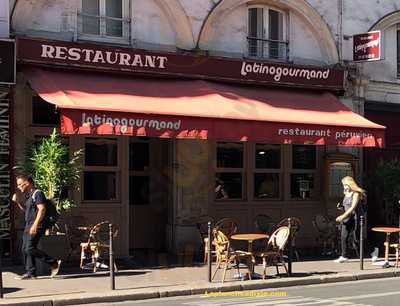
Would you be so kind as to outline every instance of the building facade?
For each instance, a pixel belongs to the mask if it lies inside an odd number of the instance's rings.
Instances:
[[[231,83],[232,88],[217,89],[210,83],[203,84],[211,94],[204,97],[204,104],[215,95],[215,90],[232,104],[236,97],[253,97],[254,91],[263,90],[261,96],[277,91],[276,96],[290,91],[291,102],[285,106],[297,110],[305,107],[299,102],[304,95],[312,96],[321,94],[314,104],[340,101],[356,113],[364,114],[365,100],[386,85],[385,76],[394,87],[398,77],[386,75],[394,71],[391,65],[398,60],[388,47],[384,63],[351,64],[351,35],[380,27],[388,31],[385,39],[396,37],[397,25],[380,18],[396,11],[396,0],[377,9],[373,0],[362,11],[343,1],[227,0],[218,1],[160,0],[85,0],[29,1],[21,0],[12,2],[11,32],[20,40],[18,53],[20,71],[14,91],[14,144],[15,160],[21,159],[26,145],[47,136],[54,127],[60,127],[60,115],[65,118],[64,103],[49,92],[47,85],[72,86],[60,89],[70,101],[88,101],[89,97],[73,93],[88,92],[74,84],[74,75],[82,78],[82,84],[97,71],[106,78],[117,79],[119,88],[133,75],[138,84],[143,81],[143,90],[154,91],[165,98],[166,87],[161,86],[166,75],[175,79],[199,79]],[[178,251],[190,245],[196,249],[200,242],[195,224],[201,216],[207,215],[216,220],[227,216],[237,220],[240,231],[254,231],[254,217],[260,214],[269,215],[275,223],[288,216],[298,217],[303,223],[297,242],[298,246],[308,248],[316,246],[316,231],[311,224],[316,214],[336,214],[336,201],[341,197],[340,177],[349,174],[362,179],[362,159],[361,148],[337,145],[347,143],[272,141],[242,141],[232,137],[201,140],[201,135],[180,139],[166,135],[134,134],[123,136],[97,130],[97,133],[72,132],[64,138],[71,150],[84,149],[83,172],[79,190],[70,190],[70,196],[79,204],[74,214],[86,216],[91,223],[106,219],[118,224],[121,230],[117,245],[119,255],[125,256],[137,250]],[[211,107],[202,111],[203,117],[254,116],[251,110],[241,107],[234,108],[231,114],[212,114],[216,110]],[[262,71],[266,66],[273,78],[267,82],[260,79],[243,80],[244,76]],[[126,111],[114,92],[109,102],[98,100],[104,109],[119,103],[120,111]],[[328,84],[329,77],[324,78],[324,71],[343,76],[336,87]],[[231,77],[229,68],[239,64],[242,76]],[[279,81],[291,73],[308,81]],[[174,101],[185,100],[191,93],[174,92]],[[294,128],[282,131],[287,137],[301,132]],[[201,111],[183,110],[185,116],[195,116]],[[98,98],[111,93],[105,89],[96,92]],[[139,87],[131,102],[140,101]],[[290,113],[289,109],[279,116],[283,122]],[[44,77],[40,73],[50,68],[54,69]],[[190,68],[179,66],[192,60]],[[211,59],[215,65],[201,65]],[[366,81],[376,74],[376,82]],[[16,223],[22,222],[20,216],[15,215]],[[387,61],[391,69],[380,66]],[[154,82],[155,86],[148,85],[148,79]],[[153,113],[160,114],[154,105]],[[64,85],[59,80],[63,78],[66,74]],[[280,104],[279,112],[286,108]],[[177,87],[184,92],[185,86]],[[175,64],[167,67],[166,62]]]

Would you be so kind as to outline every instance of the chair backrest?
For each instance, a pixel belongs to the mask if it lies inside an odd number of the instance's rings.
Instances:
[[[289,235],[289,228],[286,226],[281,226],[272,233],[268,241],[268,247],[282,251],[285,247],[288,241]]]
[[[213,245],[215,246],[215,250],[218,258],[222,259],[226,258],[229,252],[230,244],[228,237],[221,231],[215,228],[214,228],[212,233],[213,235]]]
[[[272,221],[272,219],[270,216],[263,214],[258,214],[260,215],[256,215],[254,219],[254,225],[256,229],[257,230],[263,233],[271,233],[275,225]]]
[[[275,229],[277,229],[281,227],[282,226],[288,226],[289,224],[288,219],[290,218],[291,220],[291,235],[293,239],[299,231],[301,226],[301,222],[299,218],[295,217],[288,217],[283,219],[276,225]]]
[[[212,217],[208,215],[201,215],[196,221],[196,226],[199,232],[201,239],[207,237],[208,233],[208,223],[210,220],[211,224],[211,228],[213,227],[214,221],[213,217]]]
[[[109,230],[109,226],[110,222],[108,221],[102,221],[91,228],[89,236],[89,241],[91,242],[95,242],[99,243],[103,245],[108,245],[110,240]],[[117,237],[118,233],[118,230],[114,224],[112,234],[113,234],[113,238]]]
[[[214,227],[218,230],[219,230],[227,236],[228,238],[234,234],[237,230],[237,223],[234,219],[228,218],[223,218],[216,222],[215,226]]]

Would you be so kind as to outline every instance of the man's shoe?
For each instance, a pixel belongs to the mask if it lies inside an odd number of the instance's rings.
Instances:
[[[369,255],[371,255],[371,260],[372,262],[376,262],[378,258],[379,254],[379,249],[376,247],[375,247],[373,252]]]
[[[31,280],[36,279],[36,276],[32,275],[28,273],[26,273],[20,276],[15,277],[15,279],[20,280]]]
[[[51,267],[51,273],[50,277],[53,278],[58,274],[60,268],[61,262],[61,260],[57,260]]]
[[[342,263],[348,261],[348,258],[341,256],[337,259],[333,261],[336,263]]]

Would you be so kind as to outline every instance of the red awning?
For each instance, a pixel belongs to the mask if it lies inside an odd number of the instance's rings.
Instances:
[[[79,72],[54,71],[37,68],[32,68],[24,70],[32,87],[45,100],[58,106],[61,110],[61,129],[63,134],[133,135],[138,136],[211,139],[231,141],[252,141],[274,143],[325,144],[355,146],[384,146],[384,126],[378,125],[351,111],[345,106],[331,93],[295,90],[271,89],[256,87],[229,85],[198,80],[144,79]]]

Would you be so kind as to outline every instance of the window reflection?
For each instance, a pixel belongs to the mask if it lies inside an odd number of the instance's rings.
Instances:
[[[116,200],[116,172],[84,172],[84,200]]]
[[[316,147],[311,145],[293,145],[292,148],[292,168],[295,169],[315,169],[316,167]]]
[[[239,143],[235,143],[219,142],[217,145],[217,168],[243,168],[243,144]]]
[[[215,199],[242,199],[242,173],[216,173],[215,192]]]
[[[290,188],[291,192],[291,198],[308,199],[313,197],[314,181],[314,175],[312,174],[300,173],[302,174],[291,174],[291,181],[290,179],[291,184]]]
[[[85,166],[117,166],[117,139],[101,138],[86,138],[85,149]]]
[[[278,145],[256,144],[255,156],[256,166],[257,169],[280,169],[281,167],[281,147],[282,146]]]
[[[279,198],[279,174],[277,173],[258,173],[254,174],[254,198],[262,199],[263,198]]]

